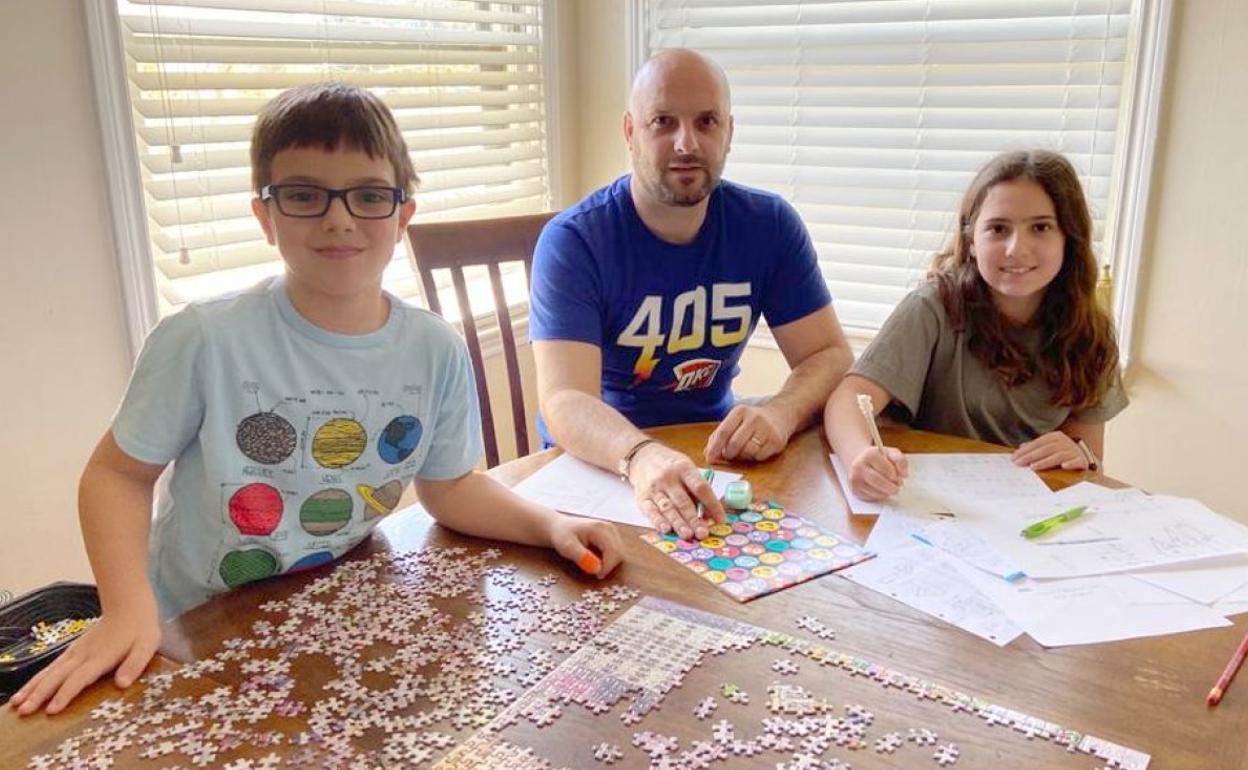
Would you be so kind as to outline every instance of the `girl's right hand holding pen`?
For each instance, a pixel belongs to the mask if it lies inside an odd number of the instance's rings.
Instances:
[[[871,444],[862,449],[850,464],[849,473],[850,486],[854,494],[862,500],[870,502],[882,501],[898,493],[908,474],[908,464],[904,453],[894,447],[885,447],[881,450]]]

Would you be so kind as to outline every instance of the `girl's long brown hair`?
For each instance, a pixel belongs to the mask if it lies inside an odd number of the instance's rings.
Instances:
[[[1041,150],[1005,152],[995,157],[979,172],[966,192],[960,208],[958,231],[946,248],[935,256],[928,277],[937,283],[941,300],[955,330],[967,332],[969,350],[1011,386],[1019,385],[1038,375],[1050,386],[1052,404],[1067,407],[1076,413],[1098,403],[1110,384],[1119,358],[1112,320],[1094,299],[1098,265],[1091,249],[1091,217],[1075,170],[1062,154]],[[1042,187],[1054,204],[1058,226],[1065,237],[1064,257],[1060,271],[1046,289],[1037,317],[1042,330],[1038,357],[1031,359],[1011,332],[1013,324],[997,310],[971,252],[973,228],[988,191],[997,184],[1022,178],[1032,180]]]

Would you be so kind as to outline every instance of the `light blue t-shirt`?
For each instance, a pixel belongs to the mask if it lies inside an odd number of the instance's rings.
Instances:
[[[327,332],[304,319],[291,304],[280,277],[242,292],[194,304],[162,321],[147,339],[112,427],[113,438],[126,454],[150,464],[174,463],[167,486],[161,489],[151,540],[149,574],[163,617],[171,617],[242,583],[325,564],[362,541],[381,517],[392,510],[411,479],[452,479],[471,471],[481,456],[480,414],[469,357],[462,339],[439,317],[388,295],[390,315],[382,329],[359,336]]]

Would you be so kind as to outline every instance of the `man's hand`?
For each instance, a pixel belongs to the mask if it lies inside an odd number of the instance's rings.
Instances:
[[[1052,431],[1019,446],[1011,456],[1015,465],[1027,467],[1035,471],[1050,469],[1059,467],[1066,470],[1086,470],[1088,466],[1088,459],[1072,437],[1061,431]]]
[[[726,514],[711,486],[691,460],[683,454],[658,443],[651,443],[641,448],[632,459],[629,477],[638,506],[647,516],[659,532],[675,531],[682,539],[704,538],[709,535],[708,523],[702,516],[707,515],[717,522],[726,522]],[[698,510],[698,503],[702,503],[703,513]]]
[[[705,449],[705,456],[709,463],[743,460],[760,461],[771,458],[785,448],[793,432],[793,423],[783,412],[767,404],[756,406],[740,404],[733,408],[711,435]]]
[[[75,641],[50,665],[34,677],[12,697],[11,703],[23,717],[36,711],[46,702],[48,715],[59,713],[85,688],[115,668],[115,682],[118,687],[126,688],[140,676],[156,652],[161,640],[161,630],[154,601],[149,606],[130,614],[104,613],[100,620]]]

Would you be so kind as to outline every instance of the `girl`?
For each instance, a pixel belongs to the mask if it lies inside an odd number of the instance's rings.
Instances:
[[[994,157],[977,175],[962,200],[958,231],[947,248],[936,256],[926,280],[900,303],[830,399],[825,407],[825,430],[832,446],[849,470],[851,490],[863,500],[881,500],[896,494],[907,473],[905,457],[896,449],[873,450],[866,423],[855,400],[860,393],[870,395],[876,408],[916,428],[1014,446],[1013,462],[1034,469],[1095,469],[1102,453],[1103,424],[1128,404],[1118,374],[1118,352],[1111,319],[1095,302],[1096,262],[1091,249],[1091,220],[1082,188],[1070,163],[1058,152],[1012,151]]]

